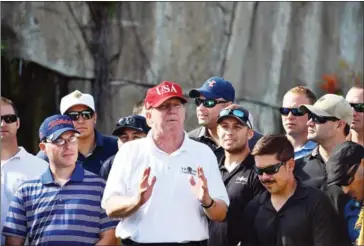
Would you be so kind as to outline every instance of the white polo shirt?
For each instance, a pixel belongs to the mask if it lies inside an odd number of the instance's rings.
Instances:
[[[111,196],[116,194],[124,196],[137,196],[140,182],[145,168],[151,167],[150,181],[153,176],[157,178],[151,198],[135,213],[119,222],[115,234],[123,239],[129,238],[140,243],[149,243],[198,241],[208,239],[208,230],[207,219],[200,204],[192,191],[188,175],[194,175],[197,182],[196,170],[199,165],[203,168],[208,184],[209,193],[212,198],[223,200],[229,206],[229,198],[218,168],[218,164],[215,155],[207,145],[191,140],[185,132],[182,146],[176,151],[169,155],[158,148],[153,141],[151,129],[146,138],[131,141],[122,145],[115,158],[107,182],[101,206],[105,208],[105,203]]]
[[[1,232],[5,221],[9,206],[11,202],[17,188],[23,182],[41,175],[48,167],[48,163],[41,159],[27,152],[23,147],[19,147],[19,151],[15,155],[9,159],[1,162]],[[4,237],[2,235],[2,246],[4,242]]]

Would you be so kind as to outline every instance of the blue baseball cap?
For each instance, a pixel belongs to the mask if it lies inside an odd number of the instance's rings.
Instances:
[[[119,119],[116,125],[116,127],[112,133],[112,135],[119,136],[121,135],[126,128],[132,129],[140,132],[144,132],[145,134],[149,134],[148,133],[151,128],[147,125],[145,117],[138,115],[129,115],[131,116],[124,117]]]
[[[226,100],[227,101],[231,101],[232,103],[235,99],[235,90],[231,83],[223,78],[221,77],[212,77],[207,80],[204,83],[201,88],[196,89],[192,89],[189,93],[189,97],[194,98],[196,98],[202,95],[203,96],[208,99],[213,99],[222,98]]]
[[[59,138],[64,132],[68,131],[72,131],[78,133],[79,133],[75,128],[74,126],[71,118],[65,115],[62,115],[58,114],[49,117],[44,120],[39,129],[39,135],[40,141],[44,141],[46,139],[53,141]]]

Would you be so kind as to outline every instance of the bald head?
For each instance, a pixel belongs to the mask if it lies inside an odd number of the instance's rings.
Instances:
[[[364,103],[364,87],[352,87],[348,92],[346,96],[346,100],[350,103]]]

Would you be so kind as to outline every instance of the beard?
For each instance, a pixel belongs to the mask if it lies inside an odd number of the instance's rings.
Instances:
[[[241,153],[244,152],[247,147],[246,145],[242,145],[244,146],[239,146],[228,149],[224,149],[225,151],[231,155],[236,155]]]

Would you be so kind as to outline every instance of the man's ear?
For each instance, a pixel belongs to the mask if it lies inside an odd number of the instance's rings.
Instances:
[[[253,130],[249,128],[248,131],[248,139],[249,141],[252,137],[253,139],[254,133],[254,131]]]
[[[295,163],[294,158],[292,158],[286,162],[286,165],[289,171],[290,169],[293,173],[295,167]]]
[[[45,145],[45,143],[44,142],[40,142],[39,145],[40,150],[46,154]]]
[[[94,116],[94,123],[96,126],[97,118],[97,113],[95,111]]]
[[[20,127],[20,118],[17,118],[17,124],[16,122],[17,126],[17,129],[21,128]]]

